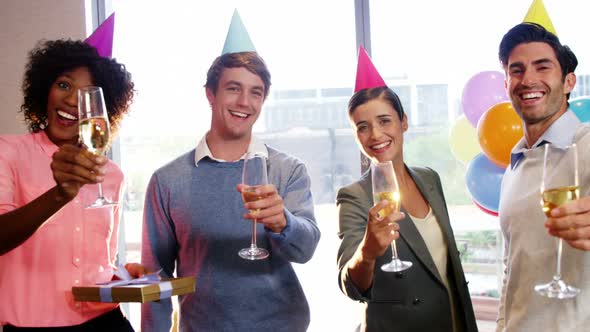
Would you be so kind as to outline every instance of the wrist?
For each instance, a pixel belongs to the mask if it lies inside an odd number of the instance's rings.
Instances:
[[[361,260],[366,263],[374,264],[380,255],[375,254],[374,249],[363,240],[359,246],[358,255]]]
[[[360,252],[359,250],[358,259],[359,263],[360,263],[367,266],[374,266],[376,262],[377,258],[377,257],[370,252],[370,251],[363,247],[362,246]]]
[[[283,219],[278,223],[273,225],[273,227],[268,227],[270,231],[271,231],[276,234],[281,234],[288,226],[287,218],[283,213]]]
[[[65,185],[67,188],[68,184],[63,183],[65,184],[57,184],[53,189],[54,194],[53,196],[56,203],[64,204],[72,200],[73,196],[69,195],[67,191],[64,187]]]

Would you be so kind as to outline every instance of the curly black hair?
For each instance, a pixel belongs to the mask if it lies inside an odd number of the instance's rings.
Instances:
[[[58,40],[41,40],[34,49],[29,52],[22,88],[24,99],[21,109],[30,132],[38,132],[47,128],[47,105],[49,92],[52,85],[58,77],[67,72],[80,67],[87,67],[92,77],[93,84],[102,87],[112,132],[116,132],[124,115],[128,113],[134,94],[134,84],[124,65],[119,63],[115,60],[101,57],[95,48],[79,40],[62,39]]]

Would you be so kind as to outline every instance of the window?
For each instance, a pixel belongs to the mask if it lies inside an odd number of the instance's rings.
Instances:
[[[203,88],[207,69],[221,51],[233,9],[237,7],[258,52],[264,57],[271,71],[273,86],[254,131],[270,144],[301,158],[306,163],[311,176],[317,219],[323,235],[314,258],[308,263],[296,267],[310,304],[312,319],[309,331],[350,331],[359,323],[360,307],[341,294],[336,283],[336,252],[340,242],[337,236],[338,218],[334,202],[337,189],[359,178],[361,170],[360,154],[347,119],[347,102],[352,93],[356,69],[355,14],[353,3],[335,0],[263,1],[245,0],[244,1],[178,2],[112,1],[112,8],[117,14],[114,54],[132,72],[138,91],[133,108],[120,133],[120,163],[128,181],[124,234],[128,261],[139,261],[143,200],[148,180],[155,169],[194,147],[210,125],[210,111]],[[501,237],[497,220],[479,211],[471,202],[465,186],[465,166],[452,157],[448,143],[448,130],[457,116],[461,114],[461,94],[464,84],[472,75],[485,70],[501,70],[497,58],[497,47],[503,33],[511,26],[521,21],[530,5],[530,0],[501,0],[489,2],[461,0],[449,2],[372,0],[370,6],[371,42],[373,61],[386,81],[399,95],[410,120],[404,152],[407,164],[431,166],[441,175],[453,225],[474,299],[497,299],[501,273]],[[578,22],[584,22],[586,18],[585,4],[582,0],[544,0],[546,7],[562,41],[572,45],[581,63],[578,68],[578,86],[571,97],[590,94],[590,61],[590,45],[580,38]],[[486,303],[478,314],[481,331],[493,331],[495,324],[495,307]],[[138,328],[140,306],[130,305],[131,321]]]
[[[346,104],[352,92],[356,68],[354,9],[352,3],[345,7],[339,0],[321,1],[306,0],[290,2],[253,1],[187,2],[113,2],[116,19],[115,57],[125,64],[134,77],[138,92],[131,114],[126,120],[120,133],[121,166],[128,179],[128,201],[124,213],[127,256],[128,261],[139,261],[143,202],[146,186],[154,170],[194,147],[210,125],[210,110],[203,87],[208,67],[221,51],[233,11],[236,6],[257,50],[266,61],[272,74],[272,88],[254,132],[271,145],[301,158],[306,164],[311,177],[317,220],[324,235],[313,259],[306,264],[295,266],[310,303],[312,319],[310,331],[351,330],[358,324],[360,313],[355,303],[346,299],[335,282],[337,271],[335,256],[339,243],[336,233],[338,227],[335,197],[338,188],[357,179],[360,173],[360,155],[348,124]],[[139,305],[131,304],[130,317],[136,327],[139,323]],[[336,305],[338,309],[325,311]],[[325,24],[328,17],[331,24]]]
[[[418,124],[422,126],[434,125],[448,122],[448,99],[447,84],[425,84],[416,86],[417,94],[417,102]]]
[[[590,96],[590,75],[577,75],[577,81],[576,86],[572,92],[569,98],[573,98],[585,96]]]
[[[461,107],[462,90],[468,79],[479,72],[489,70],[502,71],[497,54],[500,41],[504,33],[514,25],[522,21],[531,4],[531,0],[503,0],[488,2],[464,0],[450,1],[402,1],[374,0],[370,2],[372,56],[375,64],[387,81],[392,82],[410,116],[410,127],[406,135],[405,160],[410,165],[427,165],[438,171],[441,177],[457,242],[462,254],[462,259],[476,311],[480,331],[493,331],[495,327],[496,308],[503,270],[501,259],[503,243],[498,220],[483,213],[472,203],[465,185],[466,166],[455,160],[451,153],[448,142],[448,132],[457,117],[463,114]],[[590,94],[588,87],[589,61],[590,47],[580,34],[578,22],[586,20],[581,10],[587,6],[584,2],[575,0],[563,1],[545,0],[544,4],[562,42],[571,46],[580,61],[577,71],[578,83],[572,97]],[[405,87],[408,83],[410,91],[400,89],[395,83]]]

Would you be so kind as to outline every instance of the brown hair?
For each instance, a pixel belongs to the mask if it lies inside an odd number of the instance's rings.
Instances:
[[[226,53],[216,58],[207,73],[207,78],[205,86],[216,94],[220,77],[222,72],[226,68],[245,68],[252,73],[260,77],[263,82],[265,90],[264,95],[265,99],[268,95],[271,84],[271,75],[263,59],[255,52],[239,52],[237,53]]]

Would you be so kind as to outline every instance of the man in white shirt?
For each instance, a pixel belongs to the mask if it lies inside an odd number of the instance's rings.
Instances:
[[[506,264],[499,314],[497,331],[586,331],[590,325],[590,312],[586,309],[590,304],[590,268],[590,253],[581,249],[590,249],[590,216],[590,201],[586,198],[556,209],[552,213],[553,218],[547,219],[541,209],[539,190],[542,169],[544,144],[552,144],[557,146],[578,145],[580,171],[579,176],[581,196],[588,196],[590,192],[590,157],[587,147],[590,143],[590,126],[581,123],[573,112],[568,110],[568,98],[576,83],[575,69],[577,65],[576,55],[566,46],[562,45],[557,37],[538,24],[523,23],[514,27],[504,36],[500,45],[499,55],[506,74],[506,88],[515,109],[522,120],[525,134],[512,150],[511,161],[503,178],[499,210],[500,221],[505,240],[504,260]],[[564,281],[580,289],[580,294],[572,299],[561,300],[540,296],[534,290],[534,286],[551,280],[555,271],[556,249],[553,235],[564,238],[571,246],[564,246],[561,271]]]

